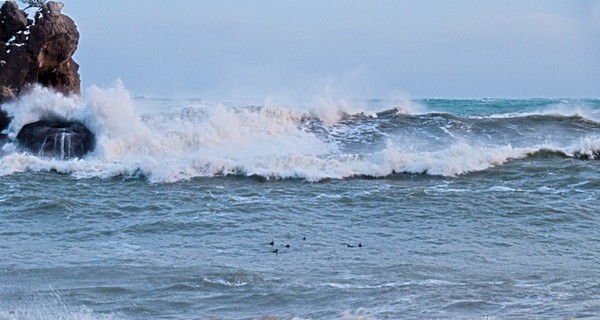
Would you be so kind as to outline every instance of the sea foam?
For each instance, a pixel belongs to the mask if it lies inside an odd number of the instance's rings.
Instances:
[[[283,107],[272,101],[265,102],[263,106],[227,105],[223,103],[194,101],[190,102],[172,101],[172,105],[156,108],[147,106],[149,99],[135,100],[121,82],[107,88],[91,87],[81,96],[68,97],[37,86],[20,99],[2,106],[14,120],[6,131],[8,142],[3,146],[0,161],[0,175],[29,171],[55,171],[72,175],[78,178],[109,178],[119,176],[142,176],[152,182],[172,182],[194,178],[232,175],[257,176],[267,179],[303,179],[309,181],[319,181],[325,179],[341,179],[359,176],[384,177],[397,173],[423,174],[453,176],[480,171],[548,149],[558,150],[569,156],[585,155],[596,156],[595,150],[600,150],[598,139],[582,139],[579,146],[524,146],[514,147],[509,143],[484,144],[475,138],[463,139],[448,132],[451,143],[441,143],[426,135],[410,138],[384,133],[381,141],[369,141],[370,130],[384,124],[375,121],[380,111],[395,110],[392,116],[388,112],[386,117],[404,117],[424,113],[424,106],[406,101],[385,106],[383,110],[360,104],[354,104],[343,101],[319,100]],[[49,118],[82,121],[96,136],[96,149],[82,159],[62,160],[42,158],[20,151],[14,141],[20,127],[26,123]],[[353,149],[340,148],[340,141],[348,137],[354,138],[359,146]],[[357,116],[366,121],[347,124],[345,119]]]

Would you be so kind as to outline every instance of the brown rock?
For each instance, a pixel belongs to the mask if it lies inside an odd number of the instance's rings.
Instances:
[[[79,66],[74,61],[72,57],[76,50],[80,36],[74,21],[60,12],[64,4],[50,1],[45,6],[36,17],[36,22],[31,28],[31,32],[28,43],[28,52],[34,63],[30,66],[27,82],[37,82],[45,86],[51,87],[60,92],[67,94],[80,94],[80,80],[78,70]]]
[[[30,61],[27,51],[27,47],[22,46],[11,45],[7,47],[9,51],[8,53],[4,52],[4,56],[0,51],[0,86],[10,88],[13,94],[18,92],[25,83],[26,78],[28,74]]]
[[[0,104],[18,94],[27,86],[37,83],[67,95],[80,93],[80,79],[78,71],[79,67],[72,58],[77,48],[79,37],[79,33],[73,20],[61,13],[63,3],[49,1],[36,13],[35,22],[30,24],[23,12],[19,10],[15,2],[11,0],[5,2],[0,9],[0,19],[3,23],[0,32]],[[5,93],[10,91],[10,95]]]
[[[14,0],[10,0],[5,2],[0,8],[0,41],[7,43],[6,42],[19,31],[25,29],[28,23],[27,19],[24,13],[20,10],[19,10],[18,6]]]

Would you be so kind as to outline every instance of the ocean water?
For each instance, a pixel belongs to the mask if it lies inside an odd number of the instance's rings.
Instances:
[[[122,85],[109,88],[89,88],[82,97],[66,98],[39,88],[15,103],[3,106],[13,118],[0,157],[0,319],[572,319],[600,318],[600,169],[600,99],[348,100],[317,99],[285,103],[269,101],[259,104],[189,100],[132,98]],[[12,141],[22,125],[48,116],[83,121],[97,136],[97,149],[82,160],[44,159],[21,151]]]

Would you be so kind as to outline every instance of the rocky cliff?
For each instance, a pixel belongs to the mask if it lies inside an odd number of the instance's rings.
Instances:
[[[73,20],[61,13],[63,3],[50,1],[46,3],[39,1],[43,4],[36,12],[33,20],[28,18],[26,13],[12,0],[7,0],[0,8],[0,132],[9,126],[11,120],[1,108],[3,103],[16,98],[29,87],[36,84],[51,88],[66,95],[80,93],[79,65],[72,59],[79,41],[79,33]],[[40,156],[68,159],[81,157],[94,148],[94,135],[81,123],[65,119],[56,119],[52,121],[42,120],[25,125],[18,133],[16,142],[23,150]]]
[[[0,8],[0,104],[14,98],[31,84],[38,84],[52,88],[65,94],[80,94],[80,79],[78,71],[79,67],[72,57],[78,47],[79,33],[73,20],[61,13],[63,3],[50,1],[46,3],[36,12],[33,20],[28,18],[26,13],[19,8],[15,1],[8,0]]]

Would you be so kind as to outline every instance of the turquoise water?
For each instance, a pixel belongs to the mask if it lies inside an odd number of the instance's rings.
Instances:
[[[99,150],[82,160],[61,161],[34,157],[5,147],[0,163],[0,257],[0,319],[435,319],[596,318],[600,301],[600,238],[596,235],[600,224],[600,168],[595,160],[600,133],[599,100],[486,100],[419,100],[400,106],[380,101],[370,103],[383,105],[380,111],[365,110],[332,118],[314,110],[303,112],[275,106],[218,106],[174,101],[168,110],[152,108],[134,100],[128,131],[107,122],[95,122],[95,132],[101,136]],[[161,132],[171,140],[145,136],[148,128]],[[110,119],[98,104],[91,116]]]

